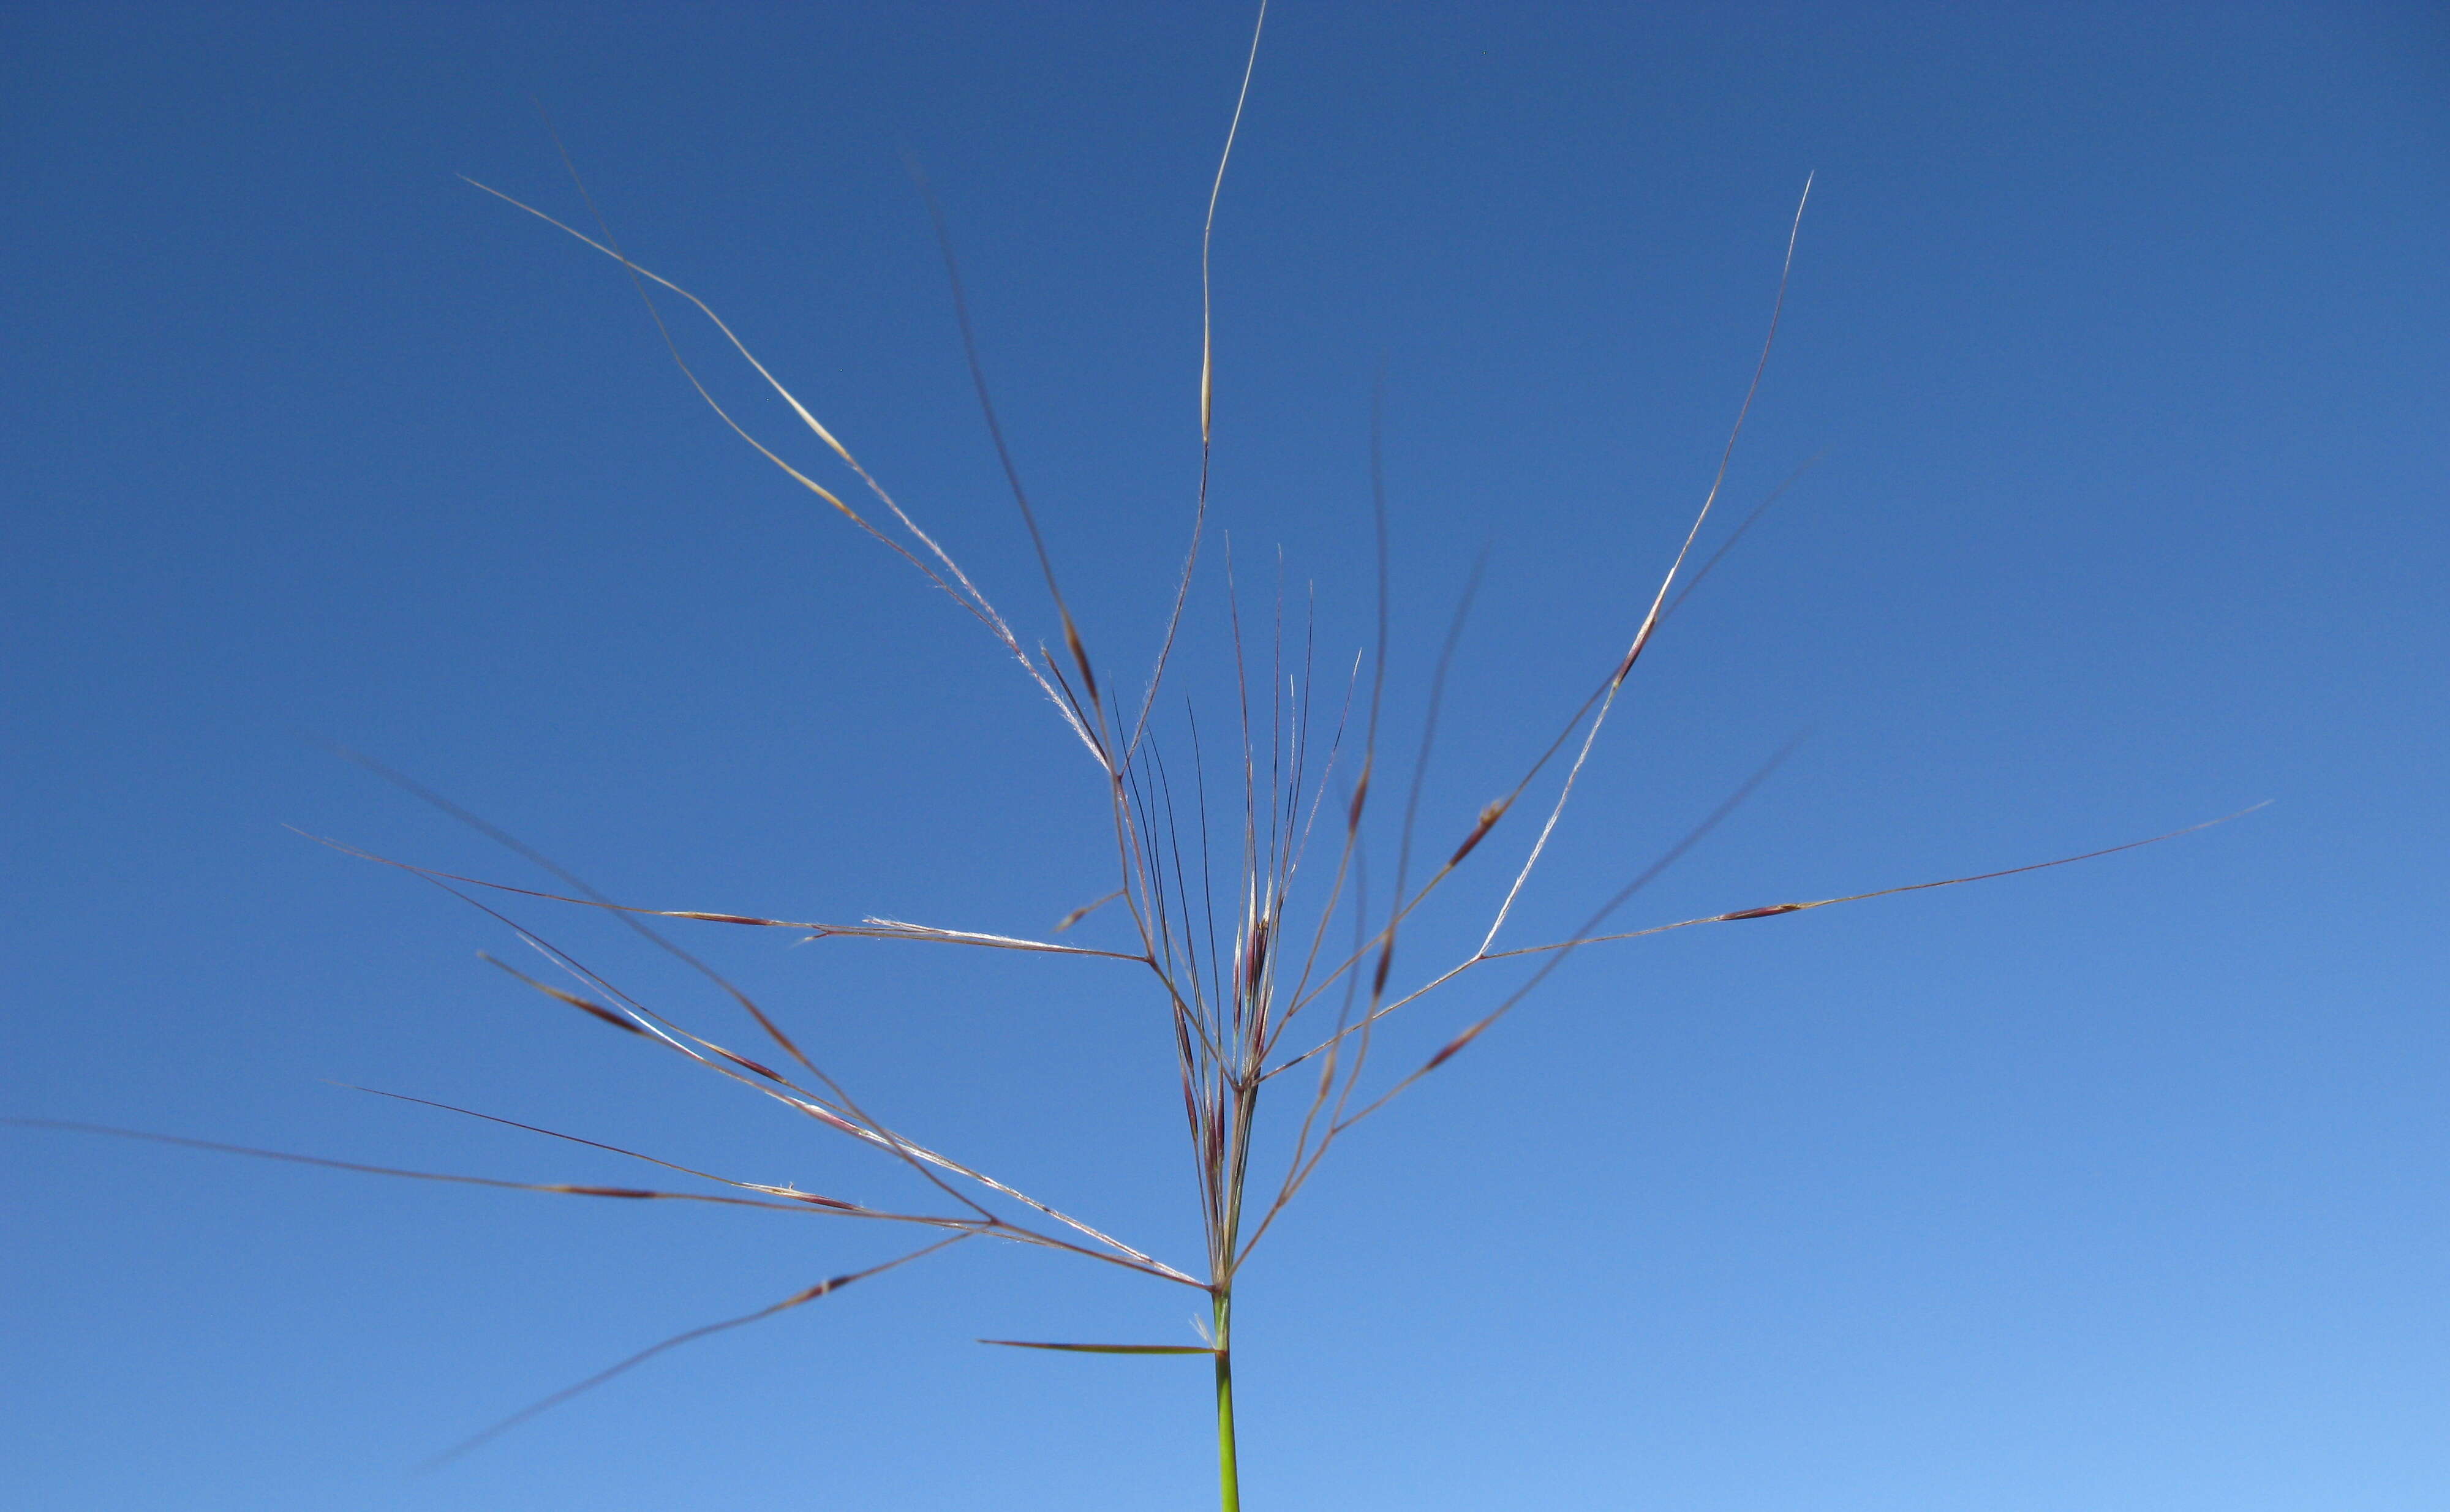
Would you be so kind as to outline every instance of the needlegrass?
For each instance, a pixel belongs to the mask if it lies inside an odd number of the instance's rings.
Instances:
[[[1501,711],[1542,730],[1535,758],[1490,783],[1488,803],[1453,813],[1428,797],[1453,657],[1468,634],[1477,572],[1433,647],[1392,645],[1389,506],[1375,426],[1370,438],[1375,560],[1365,589],[1376,630],[1362,646],[1322,644],[1312,595],[1276,559],[1254,575],[1211,516],[1210,481],[1216,377],[1211,247],[1266,16],[1262,6],[1208,197],[1199,245],[1201,355],[1194,376],[1199,459],[1167,615],[1138,648],[1083,627],[996,407],[943,213],[920,180],[943,257],[956,324],[981,413],[1044,592],[1044,638],[1021,630],[956,557],[711,306],[628,256],[599,217],[591,232],[480,184],[476,185],[613,262],[635,285],[679,372],[723,424],[841,522],[968,618],[1034,688],[1086,764],[1049,782],[1088,780],[1099,798],[1113,890],[1048,908],[1046,932],[1029,937],[885,917],[834,921],[615,900],[489,822],[365,758],[355,758],[541,869],[549,886],[441,871],[326,840],[337,850],[436,885],[489,920],[518,951],[486,960],[519,985],[573,1011],[574,1027],[613,1032],[765,1100],[786,1116],[913,1173],[929,1200],[899,1208],[700,1167],[388,1089],[365,1092],[623,1156],[651,1170],[648,1186],[522,1182],[390,1167],[88,1125],[61,1126],[361,1173],[620,1201],[683,1202],[906,1228],[921,1241],[879,1264],[822,1277],[755,1310],[681,1332],[557,1390],[444,1452],[446,1460],[682,1345],[806,1306],[862,1281],[978,1239],[1042,1250],[1199,1295],[1204,1341],[982,1339],[985,1346],[1066,1353],[1204,1357],[1214,1381],[1221,1506],[1241,1504],[1233,1375],[1236,1279],[1339,1142],[1417,1083],[1452,1063],[1585,948],[2015,875],[2156,843],[2168,835],[1965,875],[1625,925],[1623,910],[1750,797],[1793,749],[1775,752],[1558,939],[1524,938],[1515,913],[1570,812],[1578,784],[1659,630],[1795,480],[1793,475],[1703,546],[1774,347],[1811,187],[1798,197],[1758,356],[1685,529],[1629,599],[1639,609],[1610,645],[1556,648],[1559,664],[1582,666],[1588,691],[1576,708]],[[752,998],[691,949],[673,927],[783,931],[795,938],[1063,958],[1065,968],[1128,975],[1145,996],[1144,1031],[1172,1044],[1204,1244],[1198,1259],[1170,1258],[997,1177],[991,1161],[884,1120],[828,1072],[788,1013]],[[700,1010],[634,995],[516,913],[541,903],[607,913],[697,975],[737,1031],[711,1029]],[[678,316],[708,321],[796,432],[788,444],[715,397],[665,321]],[[1382,1024],[1419,1018],[1459,981],[1502,981],[1419,1054],[1390,1066]],[[1428,660],[1419,724],[1397,731],[1389,708],[1391,662]],[[1222,631],[1212,643],[1190,610],[1203,595]],[[1485,889],[1467,916],[1449,895],[1469,882]]]

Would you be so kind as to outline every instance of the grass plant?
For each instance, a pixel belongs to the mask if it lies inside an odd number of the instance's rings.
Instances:
[[[1099,1354],[1206,1356],[1214,1372],[1220,1505],[1241,1505],[1233,1382],[1236,1279],[1340,1140],[1475,1042],[1584,948],[2012,875],[2151,843],[2165,836],[2001,870],[1618,928],[1619,911],[1738,807],[1785,756],[1775,756],[1561,939],[1517,941],[1508,926],[1566,817],[1580,779],[1659,629],[1777,496],[1774,492],[1708,555],[1697,557],[1773,350],[1811,184],[1798,201],[1758,358],[1699,503],[1617,644],[1591,649],[1588,695],[1555,717],[1541,751],[1477,812],[1444,817],[1425,801],[1448,674],[1472,599],[1468,588],[1435,657],[1421,724],[1390,757],[1389,514],[1375,426],[1371,437],[1376,636],[1359,649],[1321,647],[1314,613],[1283,585],[1254,594],[1237,581],[1230,543],[1213,546],[1210,474],[1215,375],[1210,247],[1266,18],[1262,6],[1210,192],[1200,242],[1199,462],[1180,569],[1139,677],[1126,681],[1078,620],[996,410],[943,217],[929,198],[978,403],[1045,590],[1046,640],[1023,633],[952,553],[704,300],[628,257],[602,223],[591,233],[480,184],[612,262],[635,283],[681,374],[726,427],[974,623],[1034,688],[1085,761],[1104,815],[1114,887],[1034,939],[877,917],[840,922],[623,902],[397,773],[383,773],[548,871],[557,884],[534,887],[436,870],[327,843],[439,886],[500,924],[534,959],[493,963],[526,986],[914,1173],[931,1196],[924,1206],[892,1209],[705,1170],[438,1102],[449,1111],[622,1155],[686,1180],[656,1188],[530,1183],[375,1166],[171,1136],[139,1135],[200,1148],[403,1177],[629,1201],[685,1201],[904,1226],[924,1241],[882,1263],[816,1282],[758,1310],[678,1334],[534,1405],[449,1452],[457,1454],[679,1345],[799,1308],[872,1276],[978,1239],[1044,1250],[1199,1294],[1207,1328],[1200,1344],[991,1339],[992,1347]],[[831,1075],[770,1010],[666,932],[671,923],[780,931],[806,940],[848,940],[1066,958],[1085,969],[1131,972],[1146,993],[1150,1028],[1172,1041],[1206,1250],[1196,1263],[1175,1263],[991,1175],[985,1164],[889,1125]],[[633,995],[507,911],[519,900],[609,912],[692,969],[747,1017],[764,1044],[743,1053]],[[763,438],[709,389],[674,337],[660,299],[704,319],[847,481],[830,484]],[[1381,1027],[1460,983],[1509,965],[1517,974],[1427,1056],[1388,1070]],[[1473,871],[1488,873],[1491,901],[1461,938],[1420,928],[1425,905]],[[1229,692],[1221,708],[1178,696],[1183,658],[1213,651]],[[1186,611],[1202,591],[1219,595],[1223,643],[1196,647]],[[1127,920],[1127,946],[1104,949],[1063,938],[1093,915]]]

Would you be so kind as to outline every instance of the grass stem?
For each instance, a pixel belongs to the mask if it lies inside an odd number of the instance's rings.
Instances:
[[[1221,1512],[1239,1512],[1238,1475],[1235,1425],[1229,1328],[1231,1299],[1229,1290],[1218,1290],[1214,1299],[1215,1376],[1216,1396]]]

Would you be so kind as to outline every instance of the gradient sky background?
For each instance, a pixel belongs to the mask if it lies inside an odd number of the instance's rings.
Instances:
[[[2450,1498],[2450,1036],[2443,949],[2450,27],[2435,5],[1931,7],[1281,4],[1272,19],[1216,235],[1218,517],[1260,579],[1277,544],[1340,657],[1367,632],[1369,390],[1384,363],[1401,731],[1473,553],[1493,548],[1425,810],[1442,845],[1616,656],[1707,480],[1761,337],[1795,195],[1816,170],[1781,343],[1729,483],[1735,512],[1822,456],[1660,638],[1511,940],[1551,938],[1660,851],[1796,731],[1811,738],[1757,799],[1626,910],[1632,924],[2036,862],[2275,802],[2239,824],[2081,867],[1596,950],[1342,1150],[1245,1276],[1236,1345],[1250,1502],[1263,1508],[2436,1509]],[[510,983],[474,958],[515,943],[447,897],[282,827],[522,882],[520,863],[322,748],[372,752],[639,903],[1040,931],[1110,885],[1093,770],[979,631],[734,440],[683,385],[616,268],[454,175],[584,215],[529,96],[544,102],[631,251],[711,300],[1037,635],[1051,626],[975,410],[905,146],[943,196],[1008,429],[1100,661],[1120,678],[1148,655],[1195,477],[1198,223],[1247,37],[1243,6],[121,7],[13,6],[0,21],[0,196],[5,196],[7,1015],[0,1111],[519,1179],[635,1182],[615,1158],[326,1085],[396,1088],[753,1176],[884,1201],[895,1172]],[[0,1503],[31,1508],[1186,1507],[1214,1504],[1203,1366],[983,1350],[976,1335],[1190,1342],[1187,1292],[981,1243],[658,1361],[429,1477],[409,1465],[636,1348],[889,1254],[899,1234],[748,1213],[438,1188],[17,1128],[6,1140]],[[1197,1239],[1165,1029],[1126,969],[703,929],[691,939],[769,999],[829,1068],[901,1126],[1183,1262]],[[752,1032],[614,928],[541,903],[519,915],[743,1049]],[[687,341],[756,430],[839,479],[694,328]],[[1406,1065],[1493,999],[1471,985],[1389,1037]],[[1483,908],[1522,824],[1493,840],[1462,901]],[[1183,685],[1215,694],[1213,591]]]

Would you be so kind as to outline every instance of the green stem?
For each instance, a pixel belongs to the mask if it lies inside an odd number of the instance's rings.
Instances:
[[[1218,1290],[1214,1297],[1215,1332],[1214,1336],[1221,1506],[1222,1512],[1240,1512],[1236,1446],[1234,1417],[1230,1344],[1230,1291]]]

